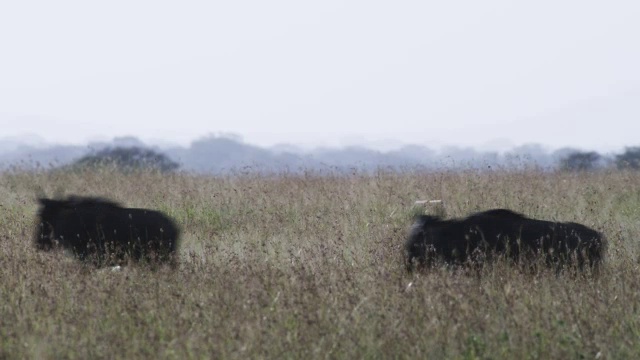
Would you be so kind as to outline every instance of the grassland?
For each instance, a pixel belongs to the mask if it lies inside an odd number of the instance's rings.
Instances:
[[[544,173],[536,171],[451,172],[427,173],[409,170],[399,173],[354,174],[342,176],[327,174],[210,177],[145,173],[124,175],[108,171],[73,174],[53,172],[13,172],[0,175],[0,358],[70,358],[75,359],[128,358],[222,358],[288,358],[565,359],[580,358],[625,359],[640,358],[640,180],[638,172],[610,172],[588,174]],[[610,241],[604,270],[598,277],[524,273],[502,263],[484,271],[480,277],[441,268],[412,276],[403,271],[402,247],[411,218],[411,205],[418,199],[444,199],[448,216],[461,216],[474,211],[503,206],[542,219],[580,222],[604,232]],[[160,209],[176,219],[183,231],[180,268],[154,271],[134,265],[115,271],[85,266],[61,253],[38,253],[32,244],[37,188],[52,196],[59,192],[106,196],[132,207]]]

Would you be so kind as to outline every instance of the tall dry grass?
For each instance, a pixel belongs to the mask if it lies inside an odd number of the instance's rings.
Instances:
[[[408,170],[401,173],[300,175],[207,177],[191,175],[123,174],[106,171],[85,173],[15,172],[0,175],[0,358],[399,358],[507,358],[511,359],[640,358],[640,281],[638,236],[640,232],[640,175],[636,173],[554,174],[535,172],[452,172],[426,173]],[[463,216],[473,211],[503,206],[542,219],[580,222],[604,232],[610,241],[603,273],[597,277],[559,275],[548,271],[532,276],[500,263],[478,277],[446,268],[409,276],[404,270],[401,254],[415,199],[444,199],[448,216]],[[40,190],[51,196],[58,193],[106,196],[132,207],[160,209],[176,219],[183,229],[180,269],[154,271],[133,265],[117,272],[85,266],[61,253],[37,253],[32,243],[36,205],[34,199]]]

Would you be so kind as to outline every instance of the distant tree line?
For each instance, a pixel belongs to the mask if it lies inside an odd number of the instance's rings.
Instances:
[[[621,170],[640,170],[640,147],[627,147],[623,153],[616,155],[611,159],[607,159],[596,152],[591,151],[587,152],[576,151],[569,154],[560,160],[560,169],[566,171],[574,171],[578,172],[583,171],[592,171],[604,167],[608,167],[612,165]]]
[[[391,151],[381,151],[363,147],[323,148],[304,150],[287,144],[266,148],[244,143],[241,139],[222,136],[209,136],[193,142],[187,147],[177,146],[162,148],[150,147],[134,137],[117,138],[109,142],[88,144],[93,150],[87,154],[87,146],[54,146],[47,148],[27,148],[7,153],[0,153],[0,170],[10,168],[36,168],[43,166],[65,170],[104,167],[126,172],[141,170],[168,172],[180,169],[185,171],[206,174],[216,174],[253,172],[258,173],[301,172],[309,170],[324,172],[376,171],[377,169],[398,170],[418,167],[423,170],[454,169],[506,169],[515,170],[533,167],[546,171],[586,172],[603,169],[640,170],[640,146],[625,148],[620,154],[609,154],[565,148],[549,152],[539,144],[526,144],[512,149],[504,153],[478,151],[473,148],[446,147],[436,151],[422,145],[409,145]]]
[[[157,170],[164,172],[175,170],[179,168],[179,164],[173,161],[163,154],[153,150],[135,146],[130,147],[122,147],[106,148],[93,154],[87,155],[76,161],[73,166],[77,168],[84,168],[100,166],[112,166],[121,170],[140,170],[144,169]],[[560,159],[559,168],[564,171],[579,172],[591,171],[613,165],[620,170],[630,169],[635,170],[640,170],[640,147],[627,147],[623,153],[608,159],[595,151],[574,151]]]
[[[567,171],[590,171],[596,169],[598,162],[602,159],[601,155],[595,152],[591,151],[592,152],[576,152],[572,153],[565,157],[561,159],[560,168]]]
[[[83,169],[99,167],[112,167],[118,170],[124,171],[143,170],[154,170],[164,172],[172,171],[179,168],[179,164],[173,161],[163,154],[150,149],[135,146],[131,147],[125,147],[105,148],[93,154],[87,155],[75,161],[72,167],[76,169]]]

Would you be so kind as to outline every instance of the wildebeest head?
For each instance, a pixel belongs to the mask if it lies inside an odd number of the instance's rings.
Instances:
[[[432,231],[436,231],[438,227],[443,221],[441,217],[428,215],[418,215],[415,219],[413,226],[412,225],[406,244],[405,242],[406,260],[406,266],[409,271],[416,265],[423,267],[434,260],[433,254],[434,250],[434,238],[431,233]]]
[[[43,250],[49,250],[54,246],[53,233],[56,215],[59,210],[61,205],[60,201],[43,198],[39,198],[38,200],[40,207],[38,214],[35,238],[35,243],[38,249]]]

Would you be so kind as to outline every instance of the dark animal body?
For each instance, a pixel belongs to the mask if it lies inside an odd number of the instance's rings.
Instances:
[[[420,268],[431,265],[438,260],[449,264],[476,263],[493,259],[500,256],[515,261],[543,259],[546,264],[559,270],[568,265],[576,265],[581,270],[587,265],[594,269],[603,261],[607,241],[602,234],[581,224],[570,222],[554,222],[527,218],[523,215],[506,209],[495,209],[473,214],[465,218],[445,220],[439,217],[424,215],[417,217],[405,245],[407,268],[411,272],[416,266]]]
[[[39,199],[40,206],[35,242],[39,249],[48,250],[59,246],[70,251],[81,260],[94,262],[99,265],[119,263],[128,258],[134,261],[147,261],[157,263],[169,262],[175,266],[177,259],[177,250],[179,238],[179,229],[172,220],[160,212],[147,209],[125,208],[112,201],[95,197],[70,196],[65,200]]]

